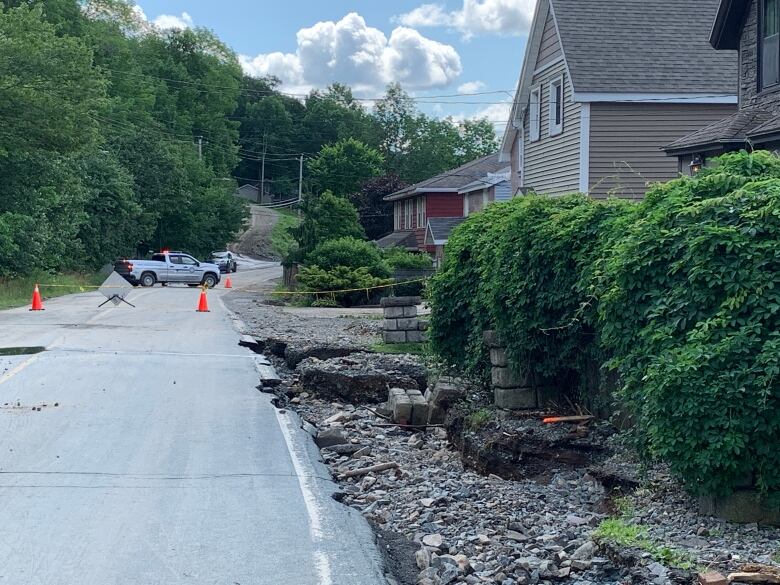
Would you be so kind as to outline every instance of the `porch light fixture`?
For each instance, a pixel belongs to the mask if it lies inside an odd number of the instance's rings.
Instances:
[[[690,166],[690,176],[694,176],[700,172],[703,167],[703,160],[701,155],[694,155],[689,166]]]

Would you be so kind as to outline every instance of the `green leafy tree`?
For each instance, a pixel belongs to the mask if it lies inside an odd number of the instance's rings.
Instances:
[[[348,237],[360,239],[364,238],[365,234],[360,224],[356,208],[348,201],[327,191],[319,196],[310,195],[303,199],[302,209],[304,216],[300,225],[291,230],[299,246],[292,259],[298,261],[302,260],[320,244],[326,241]]]
[[[309,170],[313,180],[318,189],[330,191],[339,196],[347,196],[358,192],[362,184],[367,180],[381,174],[383,161],[382,155],[377,151],[358,141],[350,138],[338,142],[330,146],[324,146],[316,158],[309,163]]]

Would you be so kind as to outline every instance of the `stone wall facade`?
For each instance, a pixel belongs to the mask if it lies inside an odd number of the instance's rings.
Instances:
[[[780,87],[775,87],[759,92],[759,50],[758,11],[760,7],[760,0],[753,0],[750,4],[743,26],[740,42],[739,57],[739,99],[741,107],[752,106],[760,106],[766,109],[780,112]]]
[[[418,318],[417,306],[421,301],[421,297],[386,297],[381,299],[384,319],[383,326],[383,340],[386,344],[407,343],[424,343],[427,339],[427,322]]]

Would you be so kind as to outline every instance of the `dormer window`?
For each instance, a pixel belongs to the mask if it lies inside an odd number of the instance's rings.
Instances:
[[[760,45],[761,65],[760,81],[762,89],[771,87],[780,83],[780,0],[762,0]]]

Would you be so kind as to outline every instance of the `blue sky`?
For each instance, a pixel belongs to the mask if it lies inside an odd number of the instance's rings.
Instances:
[[[535,0],[456,0],[428,3],[424,0],[277,0],[273,2],[244,0],[137,0],[146,18],[162,26],[202,26],[213,30],[240,55],[245,70],[253,75],[273,74],[283,79],[283,91],[300,94],[337,80],[351,85],[361,97],[380,96],[387,81],[398,81],[416,97],[513,91],[518,77]],[[448,103],[419,105],[421,109],[431,114],[461,117],[484,115],[497,123],[507,118],[509,93],[491,93],[434,100]]]

